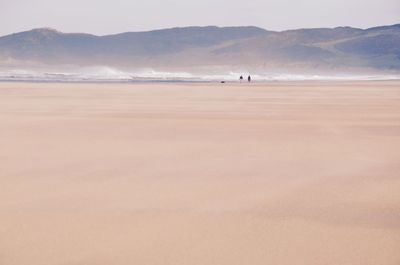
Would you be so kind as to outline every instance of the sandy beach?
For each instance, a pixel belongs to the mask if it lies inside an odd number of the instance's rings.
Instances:
[[[130,83],[120,84],[106,83],[92,84],[56,83],[0,83],[0,265],[267,265],[400,265],[400,81],[376,82],[279,82],[246,84]]]

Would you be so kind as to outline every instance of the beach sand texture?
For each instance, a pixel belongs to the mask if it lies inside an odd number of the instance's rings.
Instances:
[[[0,83],[0,265],[7,265],[241,265],[400,265],[400,81],[378,82],[291,82],[256,84],[188,84],[184,83],[122,84]]]

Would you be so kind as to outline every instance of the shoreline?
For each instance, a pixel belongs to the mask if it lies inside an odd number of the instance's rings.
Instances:
[[[25,84],[29,83],[58,84],[164,84],[205,84],[238,85],[250,85],[254,84],[258,85],[269,84],[283,84],[287,83],[289,84],[298,83],[302,84],[307,83],[317,83],[344,84],[348,83],[352,84],[357,83],[368,83],[373,82],[377,83],[382,82],[399,82],[400,84],[400,79],[378,79],[374,80],[350,79],[352,80],[344,79],[339,79],[325,80],[321,79],[311,80],[305,79],[307,80],[253,80],[250,82],[244,81],[240,83],[239,81],[226,81],[222,80],[220,81],[210,80],[206,81],[206,80],[201,81],[195,80],[127,80],[79,80],[75,81],[55,80],[0,80],[0,84],[14,83],[18,83]]]

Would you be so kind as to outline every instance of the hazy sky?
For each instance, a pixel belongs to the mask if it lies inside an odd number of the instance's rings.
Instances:
[[[253,25],[273,30],[279,30],[310,27],[330,27],[347,25],[364,28],[379,25],[400,23],[400,0],[255,0],[243,1],[221,0],[143,0],[137,1],[125,0],[0,0],[0,35],[41,27],[51,27],[66,32],[86,32],[100,35],[130,31],[138,31],[178,26],[203,25],[231,26],[236,25]]]

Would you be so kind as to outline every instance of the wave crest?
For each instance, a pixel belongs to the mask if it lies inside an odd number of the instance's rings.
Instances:
[[[91,67],[77,68],[73,70],[63,71],[34,70],[18,69],[14,69],[0,70],[0,81],[44,81],[67,82],[79,82],[114,81],[118,82],[131,81],[203,81],[236,81],[240,75],[248,76],[246,72],[241,73],[237,72],[224,72],[200,74],[199,73],[159,71],[152,69],[141,69],[129,71],[108,67]],[[400,75],[392,74],[358,75],[338,75],[293,74],[287,73],[258,73],[251,76],[254,81],[282,81],[341,80],[400,80]]]

